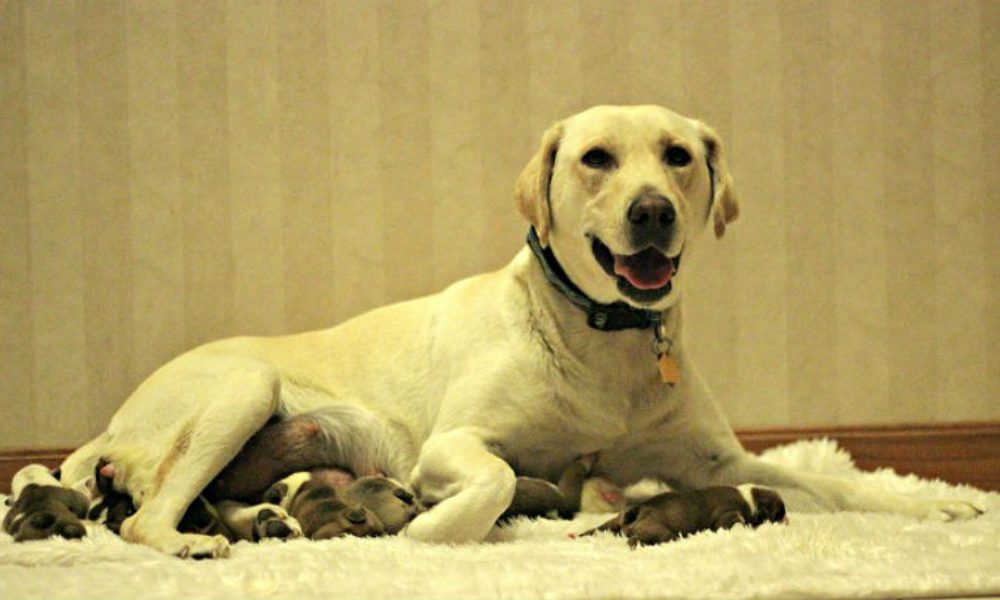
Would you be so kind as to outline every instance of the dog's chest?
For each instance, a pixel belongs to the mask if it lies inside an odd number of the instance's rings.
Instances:
[[[557,385],[551,394],[533,400],[521,426],[508,430],[498,445],[498,451],[512,466],[517,474],[556,480],[571,462],[582,456],[595,453],[599,455],[607,449],[620,446],[633,437],[647,431],[656,422],[669,418],[670,391],[656,381],[640,386],[630,386],[596,378],[583,380],[576,385]]]

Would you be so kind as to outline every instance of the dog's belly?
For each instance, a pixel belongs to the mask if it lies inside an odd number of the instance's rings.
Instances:
[[[510,432],[495,443],[491,445],[495,453],[506,461],[518,476],[529,476],[556,482],[562,475],[572,462],[585,455],[598,453],[614,443],[614,438],[608,435],[609,430],[597,430],[586,428],[566,427],[558,430],[536,428],[520,429]]]
[[[556,482],[566,469],[581,454],[565,446],[547,446],[541,447],[525,448],[502,457],[507,461],[518,476],[525,476],[534,477]]]

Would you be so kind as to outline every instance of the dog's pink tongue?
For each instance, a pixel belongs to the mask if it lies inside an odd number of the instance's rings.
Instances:
[[[667,285],[673,274],[673,265],[671,259],[651,247],[643,251],[629,256],[614,255],[614,272],[628,280],[630,284],[639,289],[657,289]]]

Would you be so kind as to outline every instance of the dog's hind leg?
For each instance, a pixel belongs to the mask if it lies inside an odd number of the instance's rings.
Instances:
[[[277,371],[269,365],[237,357],[203,357],[186,367],[179,365],[163,383],[170,395],[176,395],[180,406],[191,411],[185,415],[182,411],[177,419],[181,424],[170,448],[155,464],[150,480],[143,483],[144,489],[125,489],[135,498],[143,498],[136,513],[122,524],[121,535],[125,540],[144,544],[174,556],[198,558],[228,556],[229,542],[222,536],[209,536],[178,532],[177,526],[189,505],[220,470],[232,459],[247,440],[275,413],[279,399],[281,380]],[[163,391],[154,388],[146,391],[161,395],[145,402],[151,409],[168,410],[163,404]],[[110,460],[122,469],[113,455]],[[136,481],[126,474],[124,481]]]

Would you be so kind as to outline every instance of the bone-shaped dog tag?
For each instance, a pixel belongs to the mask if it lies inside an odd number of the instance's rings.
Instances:
[[[675,385],[681,381],[681,375],[679,363],[674,357],[667,353],[660,353],[657,360],[662,380],[671,385]]]

